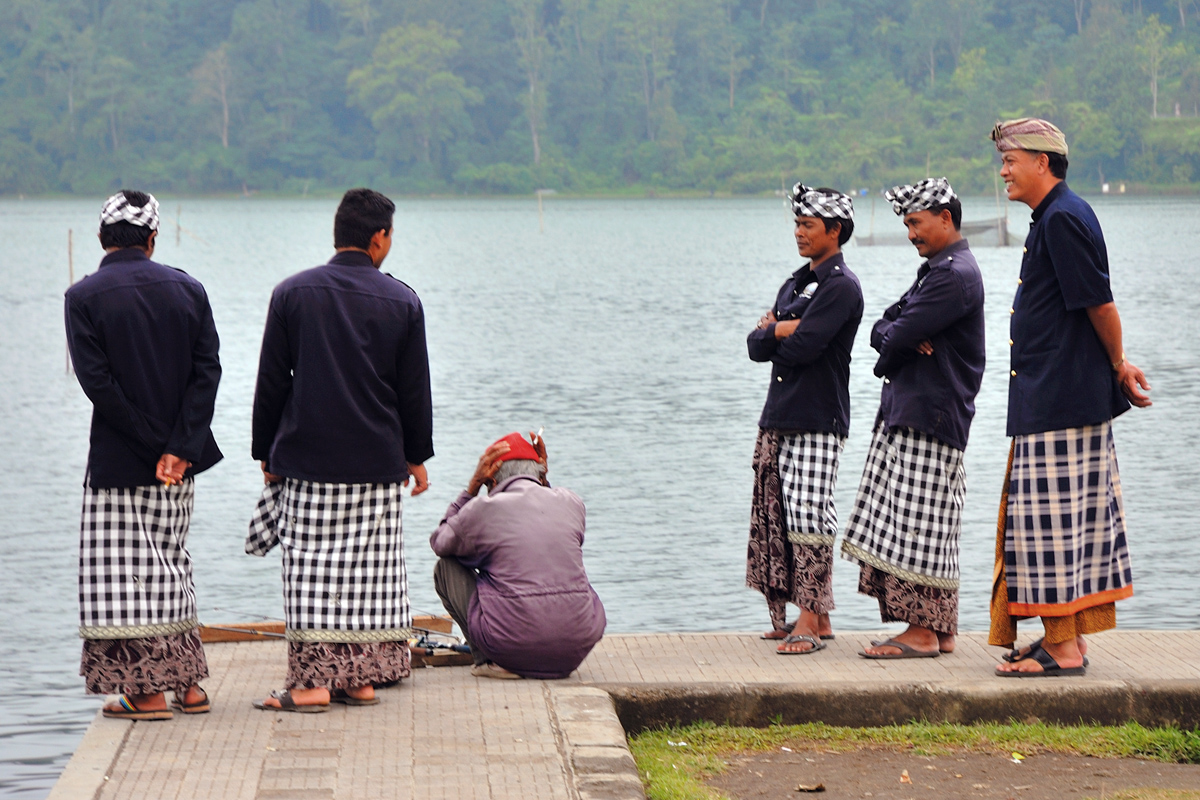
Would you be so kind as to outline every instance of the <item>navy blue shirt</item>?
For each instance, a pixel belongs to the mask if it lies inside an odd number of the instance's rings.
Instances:
[[[98,270],[72,286],[65,294],[65,319],[67,338],[76,376],[93,406],[88,461],[88,484],[95,488],[121,488],[156,485],[155,465],[165,453],[193,462],[185,476],[193,476],[217,463],[222,457],[210,429],[221,370],[218,356],[219,342],[206,292],[200,282],[180,270],[154,262],[139,248],[126,248],[104,255]]]
[[[1087,314],[1088,308],[1112,302],[1107,254],[1102,232],[1092,208],[1063,182],[1054,187],[1033,212],[1010,322],[1010,375],[1007,434],[1011,436],[1084,426],[1110,420],[1130,407],[1119,386],[1107,354]]]
[[[298,273],[278,284],[272,296],[263,337],[253,411],[252,457],[266,462],[269,472],[296,479],[332,483],[402,483],[408,476],[407,463],[420,464],[433,456],[430,380],[423,311],[419,298],[409,286],[375,268],[366,252],[347,251],[336,254],[328,264]]]
[[[864,304],[859,280],[846,266],[841,252],[816,265],[805,264],[781,286],[772,310],[779,321],[801,319],[794,333],[782,340],[775,339],[775,324],[752,331],[747,338],[749,357],[755,362],[772,362],[771,382],[758,426],[786,431],[829,432],[846,437],[849,427],[849,366],[854,339],[863,314]]]
[[[884,378],[879,417],[887,427],[911,427],[960,450],[965,449],[985,364],[984,288],[980,270],[965,238],[946,247],[919,267],[916,281],[897,303],[888,308],[872,329],[871,346],[881,354],[874,368],[874,375]],[[915,346],[928,339],[933,347],[933,355],[919,355]]]

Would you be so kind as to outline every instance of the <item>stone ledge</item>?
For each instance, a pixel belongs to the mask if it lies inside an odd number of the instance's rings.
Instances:
[[[976,683],[826,683],[821,685],[792,683],[695,683],[596,684],[610,694],[625,732],[632,735],[645,730],[702,721],[761,727],[776,721],[786,724],[816,722],[855,727],[901,724],[916,720],[957,723],[1018,721],[1034,718],[1048,723],[1117,725],[1133,721],[1145,726],[1200,728],[1200,680],[1117,681],[1073,683],[1068,679],[1050,678],[1021,680],[997,678]]]
[[[547,691],[549,704],[559,730],[563,760],[580,800],[645,800],[644,791],[636,765],[628,748],[625,732],[617,716],[612,698],[602,689],[578,686],[555,686]]]

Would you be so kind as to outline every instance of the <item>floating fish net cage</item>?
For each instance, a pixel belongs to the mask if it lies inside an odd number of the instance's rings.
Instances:
[[[1012,246],[1017,243],[1009,233],[1007,218],[1001,217],[996,219],[977,221],[962,221],[960,228],[961,234],[970,240],[971,247],[1003,247]],[[875,234],[873,231],[864,235],[854,235],[854,241],[859,246],[911,246],[905,234],[889,234],[885,235]]]

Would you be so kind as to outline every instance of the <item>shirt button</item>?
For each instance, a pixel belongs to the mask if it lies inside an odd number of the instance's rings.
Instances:
[[[1023,248],[1023,253],[1027,253],[1028,252],[1028,248],[1026,247]]]
[[[1017,374],[1018,373],[1014,370],[1010,370],[1010,375],[1015,377]]]
[[[1011,315],[1015,313],[1015,309],[1011,307],[1009,312],[1010,314]]]
[[[777,376],[777,382],[782,382],[783,380],[782,376]]]
[[[1022,285],[1023,283],[1023,279],[1018,278],[1017,283],[1018,285]]]
[[[889,379],[885,377],[883,380],[883,383],[886,384],[890,384],[890,379]]]
[[[1008,341],[1008,343],[1010,347],[1013,346],[1014,342],[1014,340],[1010,338]]]

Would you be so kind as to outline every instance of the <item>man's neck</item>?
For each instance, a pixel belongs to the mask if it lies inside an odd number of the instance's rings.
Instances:
[[[1041,187],[1036,199],[1032,197],[1024,201],[1032,210],[1036,210],[1048,194],[1056,187],[1064,181],[1055,177]]]
[[[373,265],[378,269],[380,266],[381,262],[376,262],[374,257],[370,251],[362,248],[354,247],[339,247],[334,249],[336,253],[353,252],[358,252],[368,256],[371,260]]]
[[[810,256],[811,264],[811,268],[815,270],[819,266],[834,257],[841,254],[840,246],[834,248],[831,250],[822,254],[814,254]]]

